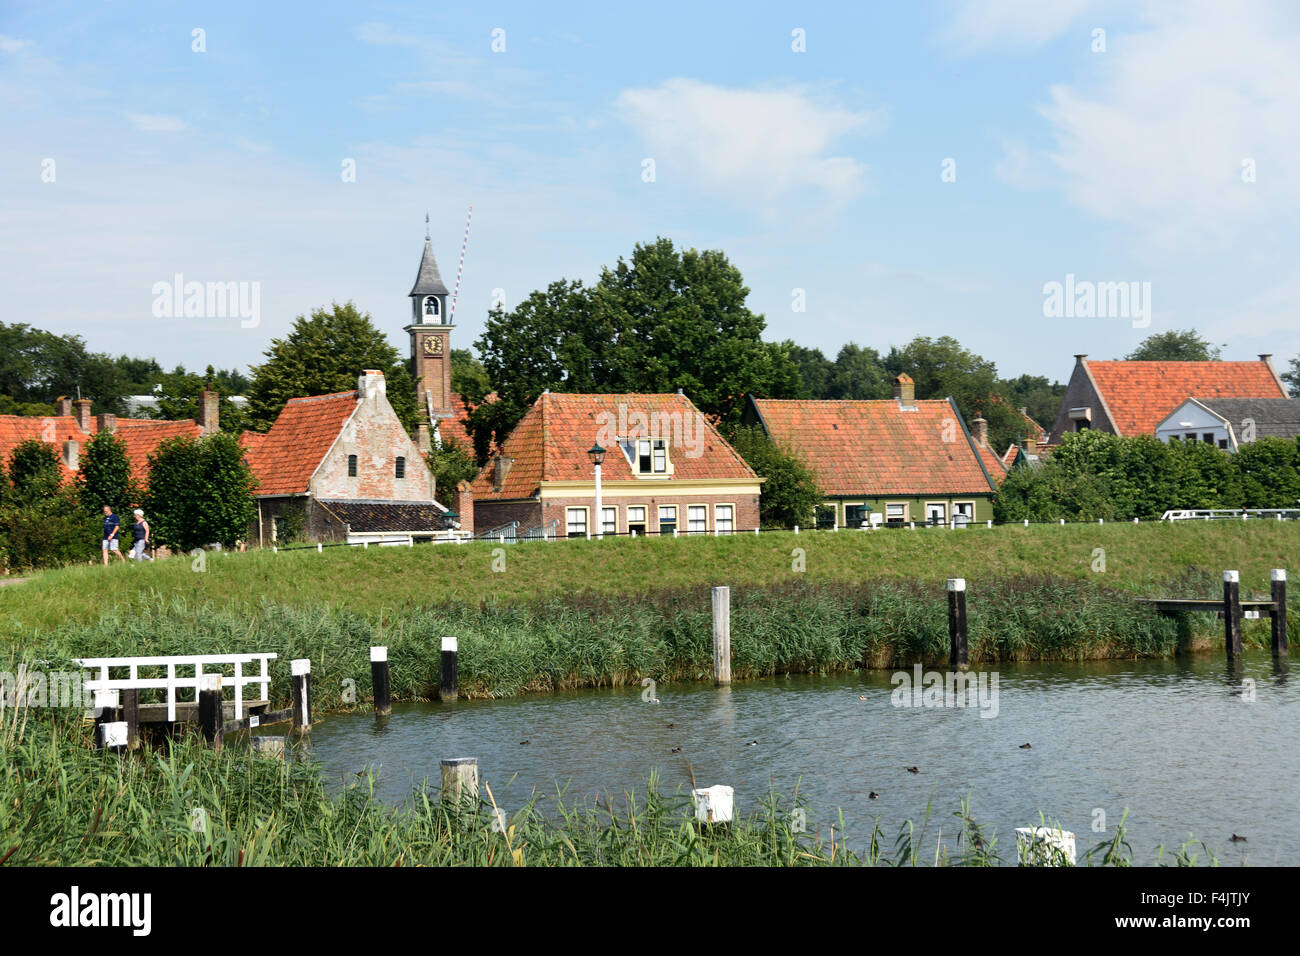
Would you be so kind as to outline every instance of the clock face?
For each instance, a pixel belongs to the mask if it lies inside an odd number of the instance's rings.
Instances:
[[[443,351],[443,342],[440,336],[430,336],[423,339],[423,350],[425,355],[432,356],[442,355]]]

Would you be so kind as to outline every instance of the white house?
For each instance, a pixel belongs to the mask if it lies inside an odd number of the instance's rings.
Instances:
[[[1229,451],[1262,437],[1294,438],[1300,434],[1300,399],[1200,398],[1190,397],[1157,424],[1154,435],[1162,441],[1201,441]]]

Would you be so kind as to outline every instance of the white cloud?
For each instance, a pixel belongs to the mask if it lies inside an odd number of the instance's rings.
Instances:
[[[15,54],[33,45],[31,41],[0,34],[0,52],[7,54]]]
[[[1212,234],[1231,235],[1233,227],[1276,220],[1279,211],[1300,209],[1300,125],[1294,121],[1300,109],[1300,75],[1293,67],[1300,59],[1300,39],[1294,11],[1261,1],[1247,8],[1206,3],[1152,4],[1148,9],[1150,29],[1109,40],[1109,52],[1098,56],[1097,70],[1086,86],[1055,85],[1041,114],[1051,123],[1058,144],[1051,158],[1065,175],[1067,198],[1095,216],[1135,224],[1149,237],[1168,244]],[[1245,184],[1241,170],[1245,159],[1254,161],[1258,181]]]
[[[823,102],[799,87],[761,90],[731,89],[679,77],[655,87],[624,90],[615,101],[624,119],[638,131],[655,161],[657,181],[676,175],[700,187],[770,213],[773,205],[793,194],[811,191],[837,206],[859,196],[866,187],[867,166],[853,156],[829,154],[839,140],[851,134],[868,134],[884,127],[885,110],[853,110]]]
[[[135,129],[144,132],[179,132],[187,130],[190,126],[178,117],[158,114],[144,114],[127,111],[125,115]]]
[[[966,54],[990,47],[1017,46],[1036,48],[1062,35],[1090,9],[1095,12],[1108,5],[1095,0],[965,0],[953,8],[946,28],[941,33],[944,41]],[[1090,38],[1089,34],[1082,36],[1081,42]]]

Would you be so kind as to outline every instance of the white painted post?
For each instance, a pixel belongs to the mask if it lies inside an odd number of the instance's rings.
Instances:
[[[310,672],[310,659],[293,659],[291,663],[291,684],[293,703],[293,727],[301,734],[309,733],[311,722]]]
[[[755,535],[758,536],[760,532],[760,530],[758,526],[756,526],[754,530]]]
[[[1028,519],[1024,519],[1024,527],[1028,528],[1029,524],[1029,520]]]
[[[732,822],[734,807],[734,787],[723,785],[717,785],[709,788],[693,789],[692,794],[695,805],[695,816],[697,821],[712,824]]]
[[[728,586],[719,586],[712,588],[713,639],[713,668],[715,685],[729,685],[731,681],[730,662],[730,590]]]
[[[1061,518],[1059,523],[1060,523],[1061,527],[1065,525],[1065,519]]]
[[[993,527],[993,523],[991,519],[987,521],[987,526],[990,530]]]
[[[1075,835],[1069,831],[1045,827],[1016,828],[1018,856],[1021,865],[1043,865],[1047,866],[1066,865],[1076,865],[1076,850]]]
[[[914,530],[915,528],[915,523],[916,522],[913,521],[909,522],[909,530]]]
[[[1138,517],[1134,517],[1133,519],[1133,523],[1139,523],[1139,519]]]
[[[1104,518],[1099,518],[1098,520],[1098,524],[1100,525],[1104,525]]]
[[[322,553],[323,551],[323,545],[320,541],[319,543],[318,541],[316,549],[318,553]]]
[[[441,791],[440,798],[443,805],[457,809],[473,809],[477,804],[479,794],[477,758],[452,758],[441,760]]]
[[[678,528],[674,525],[673,532],[673,537],[674,539],[678,538]]]
[[[798,524],[794,525],[794,532],[797,536],[800,532],[800,531]]]

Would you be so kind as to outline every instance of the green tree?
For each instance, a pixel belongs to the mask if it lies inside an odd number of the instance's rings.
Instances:
[[[1284,383],[1288,386],[1291,397],[1300,397],[1300,356],[1291,359],[1287,370],[1283,372],[1280,376]]]
[[[243,450],[235,437],[223,432],[200,438],[184,436],[162,441],[149,458],[149,477],[144,509],[154,537],[159,543],[184,550],[219,542],[227,545],[245,536],[257,510],[253,496],[256,482],[243,457]]]
[[[122,512],[140,496],[133,480],[125,443],[119,436],[107,431],[99,431],[93,436],[82,454],[77,478],[82,502],[91,513],[98,513],[105,504],[113,506],[115,511]]]
[[[492,389],[486,369],[470,349],[452,349],[450,353],[451,365],[451,390],[472,404],[479,404]]]
[[[479,468],[474,457],[467,446],[467,442],[459,441],[451,437],[443,436],[441,447],[434,447],[426,458],[427,464],[435,478],[435,497],[442,504],[452,510],[456,510],[456,488],[460,481],[472,481],[478,472]]]
[[[1231,507],[1268,508],[1295,508],[1300,501],[1300,440],[1265,437],[1240,446],[1232,459],[1240,486],[1241,500],[1233,503]]]
[[[245,411],[229,400],[230,395],[239,393],[223,391],[219,385],[223,381],[229,386],[238,383],[243,377],[232,371],[216,371],[210,364],[202,376],[188,372],[180,365],[170,373],[159,375],[152,391],[159,404],[157,412],[148,414],[172,421],[199,418],[201,392],[207,389],[217,390],[219,396],[218,417],[221,430],[236,435],[249,427],[249,418]]]
[[[786,340],[777,345],[794,365],[799,377],[799,387],[792,397],[806,399],[822,399],[830,397],[831,382],[835,371],[835,364],[825,357],[820,349],[801,346],[790,340]]]
[[[12,450],[8,464],[8,475],[18,499],[28,501],[54,494],[62,480],[59,454],[52,445],[33,439],[27,439],[17,444]]]
[[[15,446],[9,458],[7,475],[0,471],[4,493],[0,495],[0,565],[14,569],[52,567],[84,560],[92,553],[92,543],[98,542],[97,519],[82,510],[74,484],[63,483],[58,454],[53,447],[35,440],[27,440]]]
[[[1016,378],[1001,380],[1001,389],[1012,406],[1017,409],[1024,408],[1027,415],[1045,429],[1052,429],[1067,386],[1058,382],[1050,383],[1046,377],[1025,374]]]
[[[1203,361],[1220,360],[1221,350],[1204,339],[1194,330],[1171,330],[1150,335],[1124,358],[1130,361]]]
[[[830,380],[824,397],[836,399],[878,399],[889,398],[892,394],[892,376],[887,372],[878,352],[870,347],[861,347],[851,342],[841,348],[833,365]]]
[[[309,317],[299,316],[287,337],[273,339],[264,363],[254,368],[247,392],[249,426],[264,431],[272,425],[286,402],[291,398],[354,390],[361,373],[368,368],[382,371],[387,379],[387,398],[408,432],[415,428],[417,413],[413,382],[406,364],[367,314],[359,312],[352,302],[314,310]]]
[[[764,479],[760,499],[760,523],[766,528],[814,527],[815,510],[823,497],[810,470],[792,452],[777,446],[759,426],[739,426],[734,431],[733,447],[758,475]]]

